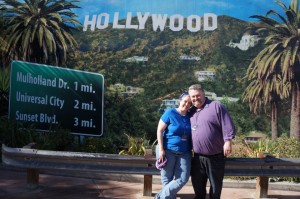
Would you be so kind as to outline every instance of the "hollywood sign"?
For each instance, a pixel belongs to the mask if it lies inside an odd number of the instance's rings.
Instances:
[[[201,30],[201,27],[205,31],[214,31],[217,27],[217,16],[212,13],[205,13],[201,22],[201,16],[195,15],[191,15],[186,18],[179,14],[175,14],[170,16],[167,14],[151,14],[147,11],[144,15],[140,12],[137,12],[137,16],[138,23],[133,25],[132,20],[133,17],[131,12],[128,12],[125,20],[125,24],[119,24],[119,12],[115,12],[113,16],[112,28],[117,29],[138,29],[142,30],[145,29],[145,24],[149,17],[153,18],[152,19],[152,25],[153,31],[164,31],[167,26],[171,31],[181,31],[184,27],[184,20],[186,20],[186,29],[192,32],[197,32]],[[84,20],[83,31],[87,31],[89,27],[91,31],[95,31],[96,28],[100,30],[105,29],[109,26],[110,18],[110,14],[106,13],[102,13],[98,15],[93,15],[90,19],[90,15],[86,15]]]

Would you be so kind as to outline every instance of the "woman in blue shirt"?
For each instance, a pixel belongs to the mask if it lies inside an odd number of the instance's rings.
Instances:
[[[158,124],[157,133],[158,147],[157,145],[156,154],[158,161],[162,161],[167,159],[167,163],[161,170],[162,190],[156,195],[155,199],[175,199],[176,195],[183,186],[188,182],[190,174],[191,164],[191,131],[190,118],[188,114],[188,111],[191,105],[191,100],[188,93],[183,93],[179,98],[179,104],[178,108],[173,108],[168,110],[162,115]]]

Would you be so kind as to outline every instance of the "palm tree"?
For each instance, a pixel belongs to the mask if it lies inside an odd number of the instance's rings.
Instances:
[[[8,57],[11,59],[17,59],[39,63],[61,65],[65,63],[68,52],[76,48],[77,47],[77,43],[73,36],[73,31],[79,30],[80,24],[75,18],[77,15],[71,11],[73,9],[80,8],[74,4],[79,1],[73,0],[26,0],[22,1],[12,0],[3,0],[4,9],[3,14],[7,32],[6,36]]]
[[[272,79],[265,80],[254,78],[250,83],[245,90],[243,94],[243,101],[248,101],[251,111],[257,113],[260,108],[270,103],[271,111],[271,122],[272,136],[272,140],[278,139],[278,102],[282,99],[286,99],[289,95],[290,87],[290,83],[284,83],[281,77],[275,74]],[[250,75],[252,71],[250,67],[247,72],[247,77],[250,79],[254,77]]]
[[[298,9],[299,5],[298,0],[291,0],[291,4],[288,8],[280,1],[276,1],[278,5],[285,11],[286,18],[279,14],[273,10],[269,11],[266,16],[256,15],[251,17],[256,18],[266,25],[266,27],[260,28],[259,27],[258,32],[266,32],[267,36],[265,39],[265,43],[266,47],[256,56],[255,61],[251,62],[249,68],[252,68],[252,74],[257,76],[257,78],[263,80],[261,81],[272,79],[271,77],[275,74],[281,74],[283,82],[290,82],[291,86],[291,94],[292,98],[291,111],[290,136],[300,140],[300,64],[300,58],[299,49],[300,39],[298,29],[300,29],[300,14]]]

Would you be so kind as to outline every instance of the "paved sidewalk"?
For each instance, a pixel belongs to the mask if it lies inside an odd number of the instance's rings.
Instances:
[[[45,174],[40,174],[40,188],[33,190],[26,188],[26,173],[18,170],[4,169],[0,167],[0,198],[3,199],[75,199],[142,199],[154,198],[152,197],[142,197],[143,183],[124,182],[120,182],[113,180],[100,180],[88,178],[72,177],[61,176]],[[254,199],[255,188],[223,188],[222,199]],[[287,199],[300,199],[300,186],[297,186],[294,191],[278,190],[269,190],[268,198]],[[183,199],[193,199],[193,190],[189,182],[178,194],[178,198]],[[153,194],[158,192],[161,188],[161,184],[153,183]]]

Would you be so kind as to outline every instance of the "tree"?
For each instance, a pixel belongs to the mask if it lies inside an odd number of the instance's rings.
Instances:
[[[266,47],[255,57],[254,61],[250,64],[249,68],[252,68],[250,73],[257,76],[257,78],[263,81],[267,81],[278,74],[282,77],[282,82],[290,82],[291,86],[291,95],[292,99],[291,110],[291,115],[290,136],[300,140],[300,64],[299,44],[300,40],[298,29],[300,29],[300,16],[298,0],[291,0],[291,5],[287,7],[280,1],[276,1],[278,5],[282,8],[286,16],[286,18],[281,15],[277,12],[273,10],[269,11],[266,16],[258,15],[251,16],[255,18],[267,26],[258,29],[258,33],[266,33],[265,43]]]
[[[80,8],[74,4],[79,1],[73,0],[26,0],[22,1],[12,0],[3,0],[3,17],[6,28],[6,34],[5,39],[7,43],[6,47],[7,51],[7,57],[10,59],[15,59],[39,63],[59,65],[63,65],[66,61],[67,53],[77,47],[77,43],[73,36],[73,31],[79,30],[80,24],[75,18],[77,15],[71,11],[73,9]]]
[[[251,110],[255,113],[257,113],[257,110],[263,106],[269,103],[271,108],[271,122],[272,136],[272,140],[278,139],[278,102],[282,99],[289,97],[290,85],[291,84],[283,82],[281,77],[274,76],[271,80],[270,78],[267,80],[258,79],[249,71],[253,71],[248,69],[247,74],[249,79],[253,78],[252,80],[245,90],[243,94],[243,100],[248,102]]]

